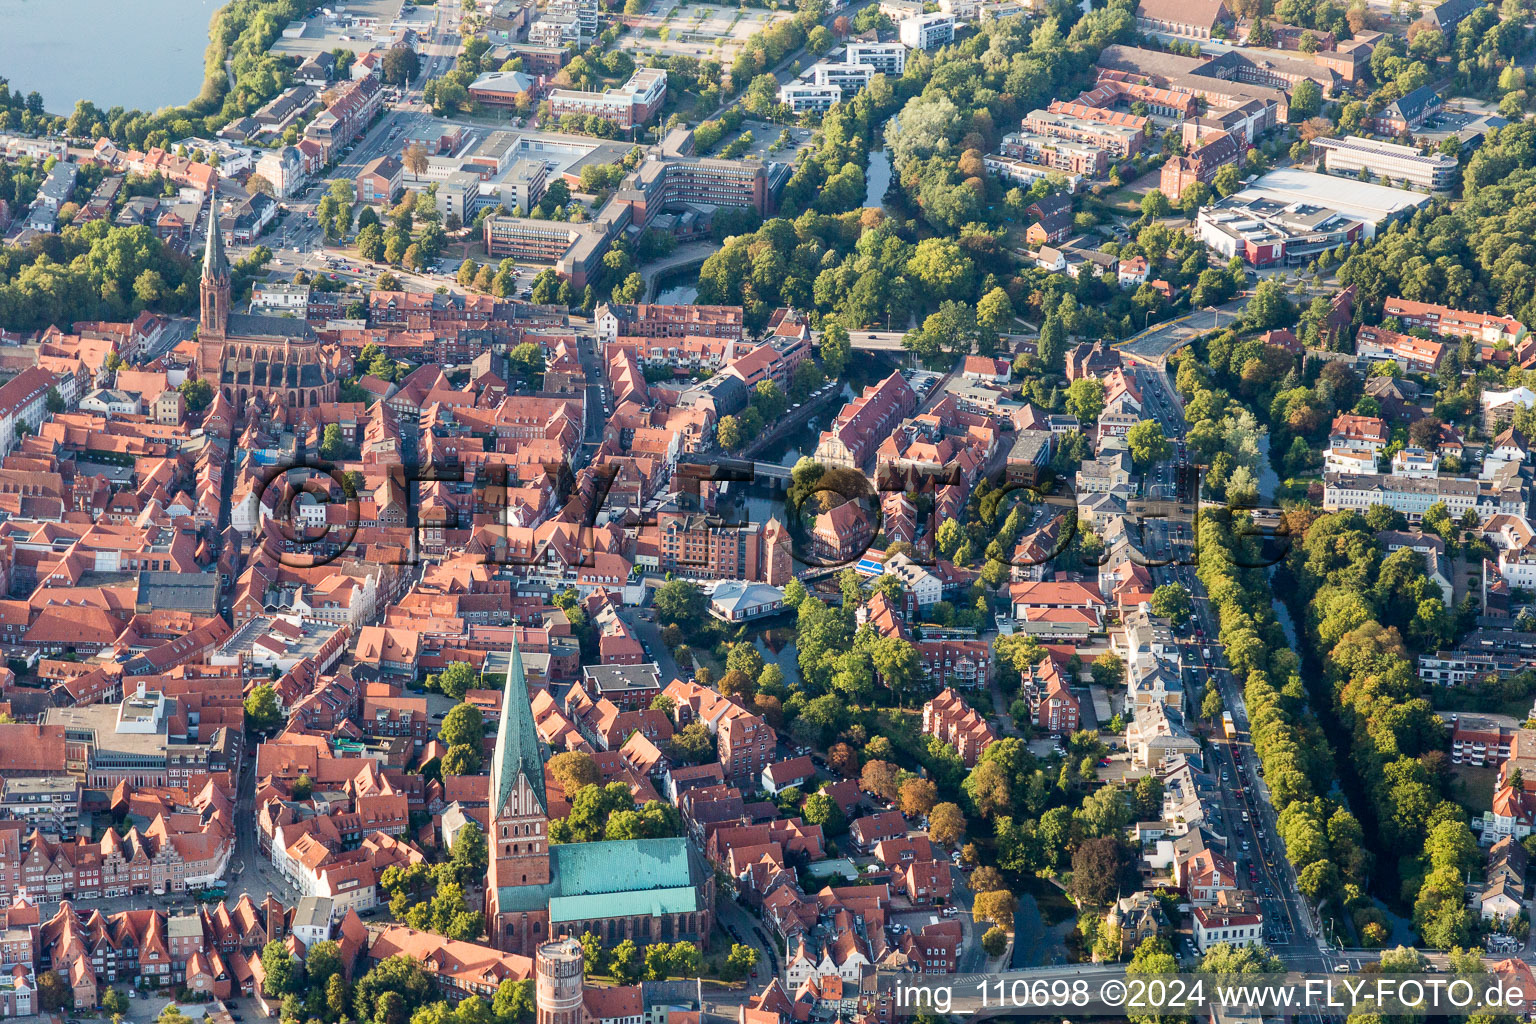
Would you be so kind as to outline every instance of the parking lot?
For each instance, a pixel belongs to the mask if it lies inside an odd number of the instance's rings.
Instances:
[[[377,19],[378,28],[372,31],[356,28],[344,28],[330,22],[323,11],[304,20],[304,34],[296,39],[280,35],[269,49],[271,53],[296,57],[301,61],[320,53],[339,48],[350,49],[361,55],[373,48],[375,34],[390,35],[389,26],[400,17],[403,6],[402,0],[349,0],[345,10],[347,16],[359,19]],[[432,8],[427,8],[429,19]]]
[[[793,17],[793,8],[777,11],[681,3],[670,0],[661,0],[649,15],[627,19],[635,29],[620,37],[619,45],[623,48],[661,56],[712,57],[728,63],[750,36],[776,21]]]

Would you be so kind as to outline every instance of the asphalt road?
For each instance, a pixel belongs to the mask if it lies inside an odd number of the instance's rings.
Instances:
[[[1213,676],[1226,708],[1233,714],[1240,738],[1234,743],[1218,736],[1213,742],[1214,762],[1210,768],[1221,776],[1222,830],[1231,844],[1228,853],[1237,861],[1241,881],[1273,896],[1263,896],[1267,930],[1272,930],[1268,946],[1296,969],[1332,969],[1332,962],[1318,938],[1312,909],[1297,887],[1295,876],[1276,827],[1276,815],[1267,790],[1257,772],[1257,758],[1247,737],[1247,718],[1240,688],[1228,669],[1219,636],[1219,623],[1192,564],[1172,564],[1153,569],[1156,583],[1178,581],[1189,589],[1194,599],[1193,635],[1183,640],[1182,651],[1186,665],[1195,665],[1197,684]],[[1182,405],[1166,374],[1143,367],[1138,372],[1148,412],[1160,422],[1169,437],[1182,439],[1184,432]],[[1177,561],[1190,562],[1190,526],[1178,520],[1161,523]],[[1171,498],[1175,459],[1154,470],[1156,484]],[[1190,689],[1188,715],[1198,715],[1199,689]]]

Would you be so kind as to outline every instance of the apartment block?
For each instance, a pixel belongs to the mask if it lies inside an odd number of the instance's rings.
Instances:
[[[866,65],[874,68],[876,72],[893,78],[901,76],[904,72],[908,48],[906,44],[899,42],[850,42],[846,49],[844,59],[849,64]]]
[[[1458,310],[1444,306],[1393,297],[1385,300],[1383,307],[1384,315],[1397,318],[1404,328],[1423,327],[1439,337],[1454,338],[1468,337],[1492,345],[1502,340],[1514,344],[1525,338],[1526,326],[1512,317]]]
[[[1144,129],[1145,119],[1140,119],[1143,124],[1121,123],[1115,118],[1081,116],[1077,113],[1056,109],[1048,110],[1036,109],[1023,118],[1022,127],[1025,132],[1037,135],[1085,143],[1103,149],[1120,158],[1129,158],[1139,152],[1145,139]]]
[[[951,14],[935,13],[921,14],[902,20],[899,25],[899,35],[901,43],[913,49],[930,50],[953,42],[955,34],[955,19]]]
[[[823,113],[842,100],[842,88],[837,85],[820,85],[812,83],[792,82],[781,86],[778,93],[779,102],[790,107],[791,111],[797,114],[810,112]]]
[[[986,719],[968,705],[958,692],[950,688],[946,688],[925,704],[923,710],[923,734],[938,737],[947,745],[953,748],[967,767],[974,767],[987,747],[997,739],[995,732]]]
[[[1383,504],[1403,513],[1411,519],[1418,519],[1434,504],[1444,501],[1452,518],[1458,518],[1468,510],[1475,511],[1481,519],[1497,514],[1524,515],[1527,504],[1524,488],[1499,486],[1496,482],[1455,478],[1415,479],[1379,474],[1324,474],[1323,508],[1329,511],[1351,509],[1362,512],[1377,504]]]

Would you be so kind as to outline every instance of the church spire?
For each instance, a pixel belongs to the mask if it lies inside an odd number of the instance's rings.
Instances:
[[[221,232],[219,228],[218,203],[217,196],[210,199],[210,209],[202,275],[203,281],[224,281],[229,279],[230,273]]]
[[[226,334],[229,320],[231,284],[230,273],[219,223],[217,196],[210,199],[207,236],[202,274],[199,286],[201,315],[200,330],[202,337],[213,340],[223,339]],[[221,358],[217,353],[209,351],[202,359],[203,372],[209,372],[220,364]]]
[[[544,784],[544,760],[529,701],[524,669],[519,647],[514,635],[509,665],[504,685],[501,717],[494,751],[491,774],[491,814],[493,818],[502,813],[510,796],[517,788],[519,774],[525,777],[537,800],[541,813],[547,806]]]

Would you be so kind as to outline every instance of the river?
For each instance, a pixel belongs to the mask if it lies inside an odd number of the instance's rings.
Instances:
[[[191,101],[201,90],[210,19],[224,0],[143,0],[130,4],[117,0],[0,0],[0,76],[9,80],[13,92],[40,92],[47,111],[68,115],[78,100],[89,99],[105,110],[113,106],[150,110]]]
[[[863,206],[868,207],[883,207],[883,198],[890,184],[892,176],[892,167],[889,155],[881,148],[871,153],[869,157],[869,165],[866,175],[866,194]]]

